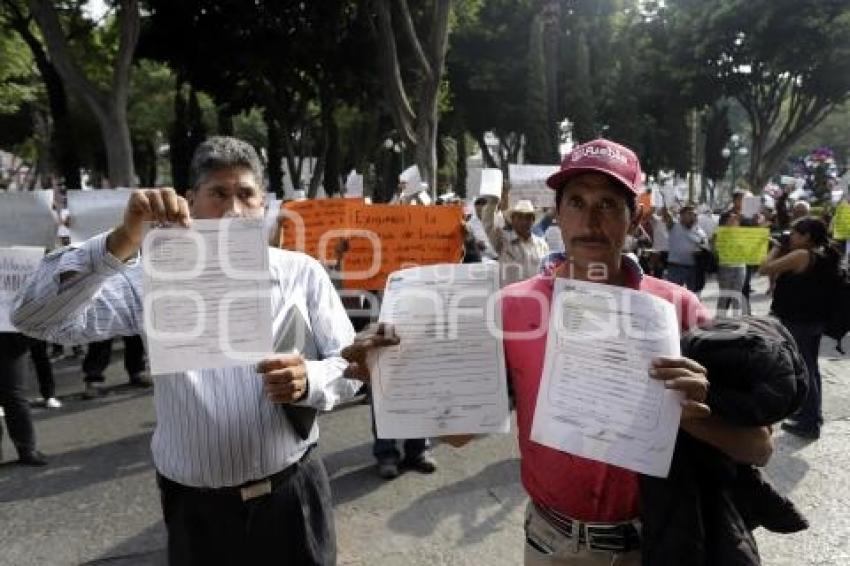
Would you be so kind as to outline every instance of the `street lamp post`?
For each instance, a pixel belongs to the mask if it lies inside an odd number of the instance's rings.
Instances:
[[[730,138],[728,145],[722,148],[721,153],[724,158],[731,159],[732,180],[731,191],[734,192],[737,183],[738,171],[738,157],[746,157],[748,154],[748,149],[738,134],[733,134]]]

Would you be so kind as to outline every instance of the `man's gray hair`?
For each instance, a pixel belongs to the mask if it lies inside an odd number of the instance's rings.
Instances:
[[[212,136],[198,146],[193,155],[190,167],[190,185],[192,189],[196,188],[210,172],[221,169],[235,167],[244,167],[251,170],[256,180],[258,186],[262,189],[263,185],[263,166],[253,146],[245,141],[236,138],[223,136]]]

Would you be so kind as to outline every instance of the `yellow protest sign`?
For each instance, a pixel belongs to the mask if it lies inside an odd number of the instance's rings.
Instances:
[[[715,231],[715,243],[720,265],[738,265],[742,264],[757,265],[766,257],[770,235],[769,228],[721,226]]]
[[[837,207],[833,219],[833,238],[840,240],[846,240],[850,239],[850,203],[843,201]]]

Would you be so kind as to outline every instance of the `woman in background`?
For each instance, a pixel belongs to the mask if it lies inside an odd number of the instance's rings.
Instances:
[[[780,319],[792,334],[805,361],[809,376],[809,389],[806,401],[792,419],[782,424],[783,430],[803,438],[816,439],[820,437],[820,428],[823,422],[821,380],[818,364],[819,345],[831,304],[832,295],[829,290],[835,281],[840,258],[830,246],[827,227],[820,219],[805,217],[797,220],[792,226],[789,243],[786,248],[776,245],[759,268],[759,272],[775,278],[775,287],[770,312]]]

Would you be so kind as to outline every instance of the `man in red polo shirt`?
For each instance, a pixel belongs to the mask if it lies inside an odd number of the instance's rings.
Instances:
[[[522,481],[530,499],[526,513],[525,565],[640,565],[639,536],[639,499],[637,473],[552,449],[529,440],[542,373],[547,333],[538,330],[548,328],[554,277],[564,277],[632,288],[656,295],[674,304],[682,331],[707,318],[706,312],[694,294],[679,286],[642,274],[638,265],[622,253],[624,239],[638,216],[636,199],[641,178],[639,161],[631,150],[607,140],[596,140],[579,146],[564,158],[560,171],[546,181],[556,193],[556,209],[567,254],[553,254],[541,274],[504,288],[501,301],[506,363],[515,390]],[[655,359],[649,371],[652,376],[665,382],[666,387],[684,392],[681,429],[723,451],[737,461],[764,465],[773,450],[768,428],[745,428],[732,426],[711,415],[704,403],[708,385],[704,368],[692,360],[680,357]],[[342,354],[350,363],[348,374],[368,378],[365,356],[370,349],[397,343],[397,339],[380,327],[377,332],[362,335]],[[464,444],[470,437],[454,438],[452,444]]]

